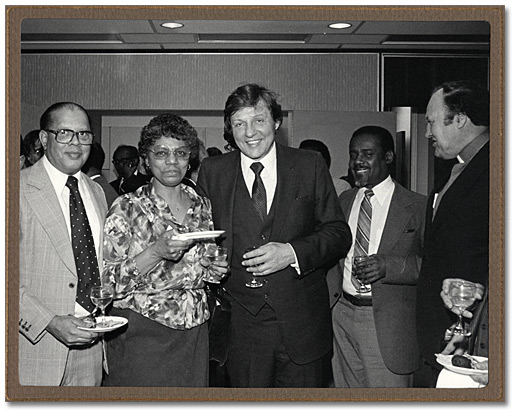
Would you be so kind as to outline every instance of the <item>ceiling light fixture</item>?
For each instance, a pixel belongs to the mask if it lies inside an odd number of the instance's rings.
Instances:
[[[171,29],[180,28],[184,26],[184,24],[176,22],[164,22],[163,24],[162,22],[160,26],[162,27]]]
[[[348,28],[352,26],[352,24],[343,22],[339,22],[337,23],[333,23],[328,25],[329,28],[336,29],[343,29]]]

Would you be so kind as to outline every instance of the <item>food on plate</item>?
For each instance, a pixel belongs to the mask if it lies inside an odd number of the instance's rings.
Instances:
[[[81,318],[85,324],[84,327],[92,328],[96,327],[96,322],[94,318],[90,315],[86,316]]]
[[[452,358],[452,363],[454,366],[466,368],[472,369],[472,362],[468,357],[460,355],[454,355]]]
[[[481,362],[476,362],[473,366],[474,369],[483,370],[488,370],[488,361],[486,360]]]
[[[100,328],[107,328],[115,326],[119,324],[119,322],[115,320],[105,319],[105,321],[100,321],[97,323],[97,327]]]

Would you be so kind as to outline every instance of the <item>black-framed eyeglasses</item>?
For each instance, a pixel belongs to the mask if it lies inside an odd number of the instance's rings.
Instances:
[[[69,144],[73,139],[75,135],[78,139],[79,143],[82,145],[92,145],[94,138],[94,133],[90,131],[78,131],[78,132],[68,129],[60,129],[56,130],[44,129],[45,131],[53,133],[55,135],[55,139],[58,143],[65,144]]]
[[[155,159],[160,160],[164,160],[168,158],[173,152],[177,159],[181,161],[185,161],[189,160],[191,153],[189,149],[184,147],[179,148],[175,149],[171,149],[162,145],[160,145],[148,150],[153,154]]]

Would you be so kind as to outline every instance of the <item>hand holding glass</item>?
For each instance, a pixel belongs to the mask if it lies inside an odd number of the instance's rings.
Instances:
[[[227,248],[221,246],[211,245],[206,249],[205,258],[211,263],[225,261],[227,258]],[[221,280],[215,280],[213,276],[209,276],[202,279],[205,281],[211,283],[219,284]]]
[[[93,286],[90,291],[90,298],[92,302],[95,306],[101,310],[101,318],[103,325],[105,322],[105,308],[113,301],[114,295],[114,290],[113,286],[109,285],[103,285],[99,286]]]
[[[263,286],[263,284],[262,280],[258,279],[258,278],[251,274],[251,278],[247,281],[245,285],[250,288],[258,288]],[[244,254],[245,254],[256,249],[256,247],[249,247],[251,248],[247,248]]]
[[[476,285],[467,281],[459,280],[461,281],[452,281],[449,286],[448,295],[454,307],[458,308],[458,319],[455,327],[452,333],[468,337],[472,333],[464,329],[462,316],[465,310],[471,306],[475,302],[477,290]]]
[[[367,260],[369,256],[363,255],[361,256],[354,256],[353,260],[355,270],[353,275],[357,275],[357,270],[359,266],[360,263]],[[361,294],[363,293],[367,293],[371,291],[371,288],[367,286],[364,282],[356,277],[357,281],[360,283],[360,287],[356,290],[356,292]]]

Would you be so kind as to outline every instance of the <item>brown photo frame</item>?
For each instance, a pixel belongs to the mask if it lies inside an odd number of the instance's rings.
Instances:
[[[504,30],[505,10],[504,6],[307,6],[258,6],[254,7],[204,6],[135,6],[41,6],[6,6],[6,200],[6,279],[6,301],[7,305],[6,332],[6,400],[15,402],[34,401],[181,401],[185,402],[230,401],[252,401],[275,402],[281,401],[350,402],[358,401],[409,402],[435,401],[440,402],[501,402],[505,400],[504,287],[504,146]],[[18,364],[19,228],[19,173],[18,158],[21,117],[21,21],[27,18],[55,18],[59,17],[100,19],[113,18],[125,19],[144,18],[163,18],[174,12],[177,19],[233,19],[250,18],[253,11],[259,20],[271,18],[293,20],[341,19],[362,20],[411,21],[428,20],[489,21],[491,34],[489,55],[490,63],[491,132],[490,195],[490,267],[489,271],[490,287],[489,331],[490,335],[490,369],[488,386],[480,389],[342,389],[338,388],[316,389],[149,388],[139,387],[125,388],[97,387],[75,388],[21,386],[18,382],[17,371]]]

